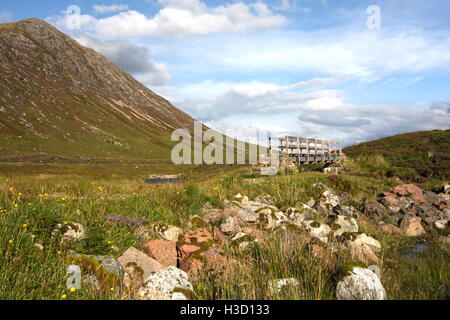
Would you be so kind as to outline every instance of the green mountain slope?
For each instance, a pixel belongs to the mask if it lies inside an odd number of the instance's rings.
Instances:
[[[380,155],[384,157],[393,172],[409,171],[414,170],[416,174],[426,178],[443,179],[450,179],[450,130],[436,130],[401,134],[373,141],[363,143],[343,149],[349,157],[354,159],[374,155]]]
[[[186,128],[192,132],[194,119],[171,105],[168,101],[157,95],[98,53],[81,45],[45,22],[37,19],[28,19],[15,23],[0,24],[0,159],[19,157],[59,156],[74,159],[99,158],[116,159],[169,159],[171,147],[175,144],[170,141],[170,134],[176,128]]]

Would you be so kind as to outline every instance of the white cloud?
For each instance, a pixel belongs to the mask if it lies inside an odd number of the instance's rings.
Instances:
[[[199,0],[159,0],[162,7],[158,13],[152,17],[148,17],[141,12],[130,10],[108,17],[100,19],[87,15],[82,15],[81,26],[82,30],[91,32],[103,39],[110,39],[141,38],[157,36],[176,36],[203,35],[213,33],[243,33],[254,32],[279,27],[287,22],[285,17],[274,13],[262,2],[247,4],[240,2],[212,7]],[[55,24],[64,28],[68,16],[56,17]],[[98,7],[97,10],[106,10],[106,7]]]
[[[257,82],[239,83],[220,83],[216,85],[212,80],[183,87],[178,90],[173,89],[166,92],[176,96],[179,92],[183,92],[195,89],[188,99],[181,99],[177,100],[177,106],[193,115],[215,129],[240,138],[252,136],[251,142],[255,142],[257,130],[262,137],[269,131],[275,136],[279,135],[290,134],[311,138],[338,139],[346,144],[350,144],[404,132],[439,129],[448,129],[450,122],[450,102],[436,102],[430,107],[412,108],[390,105],[360,105],[347,102],[343,92],[336,90],[324,90],[300,91],[293,85],[280,86],[275,84]],[[304,83],[315,83],[319,79],[311,79]]]
[[[116,4],[112,5],[94,5],[93,8],[96,13],[108,13],[115,12],[124,11],[129,9],[128,5],[119,4]]]
[[[141,47],[123,42],[101,41],[86,35],[82,34],[75,37],[75,38],[79,43],[96,51],[102,54],[118,66],[130,74],[135,75],[137,79],[147,85],[158,86],[164,85],[171,77],[164,64],[158,63],[151,61],[150,54],[148,50],[144,47]]]

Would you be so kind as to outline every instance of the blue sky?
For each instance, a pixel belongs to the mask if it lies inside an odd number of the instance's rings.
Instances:
[[[234,1],[202,0],[64,1],[18,1],[2,0],[0,7],[0,21],[5,22],[34,17],[46,20],[81,43],[98,51],[127,71],[154,91],[170,100],[173,104],[214,128],[240,138],[256,136],[257,129],[263,136],[267,130],[275,134],[290,134],[314,138],[339,139],[348,144],[398,133],[421,130],[450,128],[450,18],[450,1],[386,0],[382,1],[330,0],[264,0]],[[366,11],[371,4],[379,7],[381,20],[379,29],[369,29],[366,23],[370,15]],[[71,4],[80,7],[80,14],[66,11]]]

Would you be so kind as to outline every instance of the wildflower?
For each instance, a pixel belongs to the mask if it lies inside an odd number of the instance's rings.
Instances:
[[[111,287],[113,288],[110,288],[110,291],[113,291],[111,292],[115,291],[115,288]]]
[[[21,194],[19,191],[18,196],[22,196],[22,192]]]
[[[8,243],[11,244],[13,243],[13,240],[9,240]]]
[[[66,293],[65,295],[64,293],[62,296],[61,294],[61,299],[66,299],[67,297]]]
[[[144,297],[145,295],[146,294],[142,293],[141,292],[140,297]]]
[[[72,293],[76,292],[76,288],[74,287],[73,286],[70,290],[71,294]]]
[[[111,245],[113,243],[110,241],[108,241],[108,244]]]
[[[22,227],[25,228],[29,225],[27,224],[23,224]]]
[[[57,254],[60,255],[61,253],[61,251],[57,251]]]
[[[111,249],[115,249],[115,246],[113,245],[110,246]]]
[[[9,191],[13,191],[14,189],[13,185],[12,187],[11,185],[9,188]]]
[[[14,204],[14,206],[16,209],[19,205],[18,204]]]

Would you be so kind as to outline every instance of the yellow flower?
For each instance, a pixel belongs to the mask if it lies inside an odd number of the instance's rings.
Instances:
[[[57,254],[60,255],[61,253],[61,251],[57,251]]]
[[[13,243],[13,240],[9,240],[8,243],[11,244]]]
[[[66,293],[65,295],[64,293],[61,297],[61,299],[66,299],[67,297]]]
[[[73,287],[70,289],[70,293],[71,291],[72,293],[76,291],[76,289],[77,288]]]
[[[113,249],[116,247],[113,245],[111,245],[110,248]]]
[[[140,297],[144,297],[145,295],[146,294],[142,293],[141,292]]]
[[[29,206],[31,206],[31,203],[29,202],[26,204]]]
[[[108,241],[108,244],[111,245],[113,243],[110,241]]]
[[[23,224],[22,227],[25,228],[29,225],[26,224]]]
[[[112,287],[111,289],[110,287],[110,291],[115,291],[115,288]]]
[[[18,204],[14,204],[14,206],[16,209],[19,205]]]

